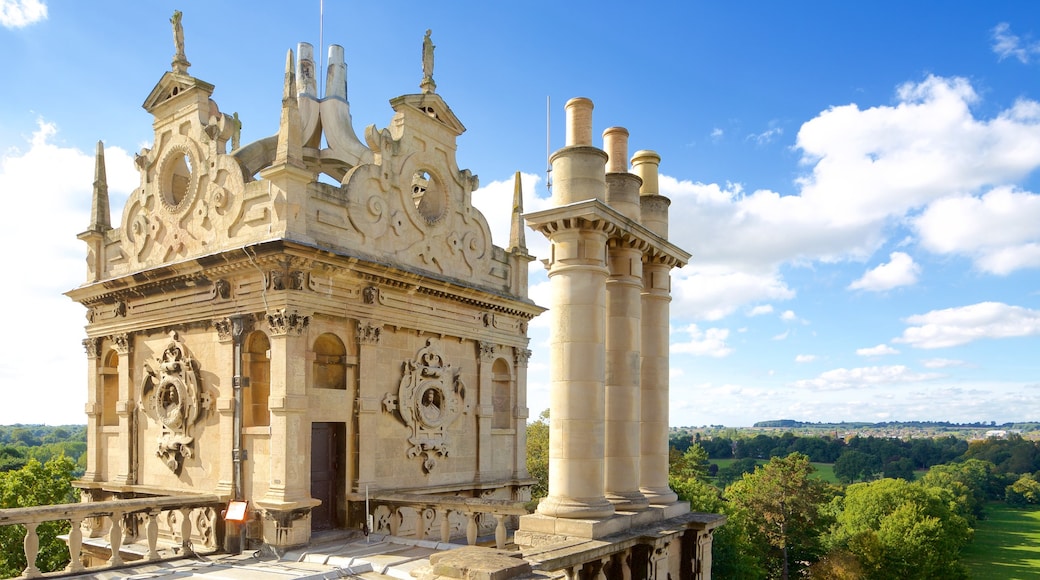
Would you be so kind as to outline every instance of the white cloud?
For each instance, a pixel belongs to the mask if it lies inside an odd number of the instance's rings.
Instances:
[[[873,347],[856,349],[856,354],[860,356],[874,357],[879,356],[899,354],[899,351],[885,344],[880,344]]]
[[[40,120],[26,150],[10,149],[0,155],[0,191],[5,193],[5,206],[10,215],[24,217],[9,220],[0,231],[0,244],[12,250],[5,254],[5,265],[11,272],[32,272],[16,284],[9,284],[4,298],[18,307],[9,309],[9,325],[19,331],[0,336],[0,349],[19,356],[0,359],[0,383],[8,386],[4,393],[9,404],[0,407],[0,424],[20,422],[80,423],[85,420],[83,413],[84,356],[79,348],[68,348],[84,339],[84,308],[61,294],[85,281],[87,248],[75,235],[88,227],[95,159],[94,154],[53,144],[58,127]],[[131,189],[137,186],[139,177],[128,154],[116,147],[105,151],[113,226],[119,224],[121,207]],[[66,345],[59,348],[25,348],[25,344],[48,345]],[[47,381],[40,381],[40,369],[48,369]],[[55,401],[52,406],[40,406],[38,400]],[[30,390],[34,392],[32,401],[27,397]]]
[[[882,264],[867,272],[859,279],[853,282],[847,288],[851,290],[864,290],[878,292],[902,286],[914,285],[917,281],[920,270],[920,266],[914,262],[913,258],[904,252],[891,252],[888,263]]]
[[[945,368],[965,366],[965,362],[960,360],[940,358],[935,358],[931,359],[927,359],[921,360],[921,364],[926,368]]]
[[[764,300],[785,300],[793,298],[794,294],[775,273],[762,273],[718,266],[708,266],[691,264],[673,273],[673,314],[701,320],[718,320],[731,314],[743,305]]]
[[[797,320],[797,317],[793,310],[787,310],[780,314],[780,319],[786,322],[789,322]]]
[[[748,317],[754,317],[766,314],[772,313],[774,309],[772,305],[767,304],[763,305],[756,306],[750,310],[747,314]]]
[[[0,26],[7,28],[21,28],[46,19],[48,15],[47,4],[41,0],[0,0]]]
[[[1040,335],[1040,311],[994,302],[983,302],[967,306],[930,311],[924,314],[911,316],[905,320],[910,326],[893,342],[905,343],[917,348],[931,349],[958,346],[982,339],[991,339],[1032,336]]]
[[[902,365],[863,367],[850,369],[840,368],[824,372],[816,378],[796,381],[793,385],[800,388],[819,390],[835,390],[852,389],[870,386],[889,385],[930,381],[942,376],[936,373],[917,373]]]
[[[729,329],[719,328],[709,328],[702,331],[695,323],[684,329],[689,337],[684,343],[674,340],[669,351],[679,354],[691,354],[695,356],[706,356],[716,358],[721,358],[730,355],[734,350],[726,344],[729,333]]]
[[[748,135],[747,140],[753,141],[760,145],[765,145],[772,142],[783,134],[783,129],[778,127],[773,127],[761,133]]]
[[[1018,191],[1010,187],[997,187],[978,197],[963,195],[941,199],[930,205],[913,223],[921,239],[922,246],[935,253],[964,255],[973,259],[977,268],[985,272],[1004,275],[1023,268],[1040,266],[1040,230],[1035,225],[1040,222],[1040,194]]]
[[[789,337],[790,331],[786,331],[779,334],[773,336],[771,339],[775,341],[780,341],[785,340]]]
[[[1010,25],[1007,23],[1000,23],[992,30],[993,42],[992,49],[998,56],[1001,61],[1007,58],[1014,58],[1025,64],[1029,63],[1031,57],[1040,53],[1040,42],[1029,42],[1023,43],[1022,39],[1010,31]]]
[[[800,354],[795,357],[795,362],[801,364],[813,362],[817,359],[817,355]]]
[[[723,129],[717,127],[712,129],[710,133],[710,137],[714,140],[721,139],[724,135]]]

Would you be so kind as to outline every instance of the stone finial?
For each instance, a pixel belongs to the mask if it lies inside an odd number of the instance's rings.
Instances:
[[[423,78],[420,84],[420,87],[423,93],[435,93],[436,84],[433,79],[434,59],[434,52],[435,46],[432,42],[431,35],[431,30],[427,29],[424,37],[422,49],[422,58]]]
[[[175,10],[170,20],[172,25],[175,48],[175,54],[172,63],[172,68],[175,73],[186,74],[190,63],[186,58],[184,43],[184,36],[182,22],[182,11]]]
[[[514,185],[513,203],[511,219],[510,242],[510,251],[526,254],[527,252],[523,220],[522,216],[523,212],[523,200],[522,189],[521,174],[518,170],[515,174]]]
[[[590,99],[583,97],[576,97],[569,100],[565,105],[566,117],[566,146],[592,146],[592,119],[593,103]]]
[[[110,211],[103,142],[99,140],[96,145],[95,166],[95,175],[93,185],[93,191],[90,224],[88,231],[97,232],[103,232],[111,229]]]

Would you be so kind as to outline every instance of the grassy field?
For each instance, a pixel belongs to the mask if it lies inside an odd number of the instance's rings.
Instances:
[[[1040,509],[1016,509],[1001,503],[994,503],[987,506],[987,518],[977,523],[974,542],[964,550],[963,561],[968,568],[970,578],[974,580],[1013,580],[1040,579]]]

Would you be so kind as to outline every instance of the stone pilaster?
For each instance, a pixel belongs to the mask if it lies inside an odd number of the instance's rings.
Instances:
[[[526,389],[518,386],[527,384],[528,362],[532,352],[527,349],[515,349],[515,394],[514,421],[516,433],[514,444],[514,456],[515,460],[514,477],[518,479],[527,479],[529,475],[526,465],[526,422],[529,416],[529,411],[527,406]]]
[[[477,479],[485,482],[489,477],[492,464],[492,447],[490,443],[494,412],[492,403],[493,397],[493,364],[496,357],[494,343],[481,341],[477,343],[479,365],[478,369],[479,385],[478,405],[476,414],[477,430]]]
[[[102,340],[93,336],[82,341],[86,353],[88,370],[87,401],[84,410],[87,420],[87,465],[81,480],[88,482],[96,482],[102,480],[100,471],[102,446],[100,444],[101,407],[99,393],[101,388],[100,365]]]
[[[109,443],[109,449],[123,450],[117,453],[110,453],[108,458],[109,474],[116,474],[109,480],[122,485],[130,485],[135,483],[134,467],[133,463],[136,455],[136,433],[134,427],[136,406],[134,402],[130,360],[132,349],[132,337],[128,334],[119,334],[112,337],[113,347],[118,356],[118,398],[116,404],[116,412],[118,419],[118,430],[115,443]]]
[[[376,453],[364,452],[360,450],[373,449],[377,439],[378,427],[377,423],[381,409],[380,394],[375,390],[374,381],[360,380],[359,385],[359,392],[356,404],[356,411],[358,418],[358,429],[357,444],[359,449],[355,493],[365,494],[367,488],[376,481],[375,467]],[[380,324],[369,321],[359,321],[357,325],[357,334],[359,357],[359,377],[378,369],[378,359],[382,328]]]

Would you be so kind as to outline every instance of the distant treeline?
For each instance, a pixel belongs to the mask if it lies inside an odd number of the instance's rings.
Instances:
[[[699,444],[711,459],[747,459],[741,464],[752,469],[756,460],[767,460],[773,457],[785,457],[794,452],[805,454],[813,462],[834,464],[835,475],[844,482],[865,481],[884,477],[914,480],[914,472],[938,465],[976,459],[991,462],[996,473],[1015,475],[1040,472],[1040,442],[1028,440],[1012,433],[1005,437],[970,441],[950,435],[927,438],[902,439],[889,437],[857,436],[846,439],[824,436],[798,436],[790,432],[774,435],[762,433],[746,438],[713,437],[709,438],[685,432],[673,432],[670,437],[670,446],[682,454],[695,443]]]
[[[0,472],[5,472],[22,469],[31,459],[36,459],[42,464],[55,457],[63,455],[72,460],[78,467],[78,476],[85,469],[86,433],[86,425],[64,425],[58,426],[18,424],[14,425],[0,425]]]
[[[868,422],[812,423],[786,419],[755,422],[754,428],[783,428],[800,429],[804,428],[823,429],[897,429],[901,428],[926,429],[978,429],[1020,431],[1025,432],[1040,430],[1040,423],[1036,422],[1008,423],[998,424],[994,421],[985,422],[963,423],[940,421],[914,421]]]

